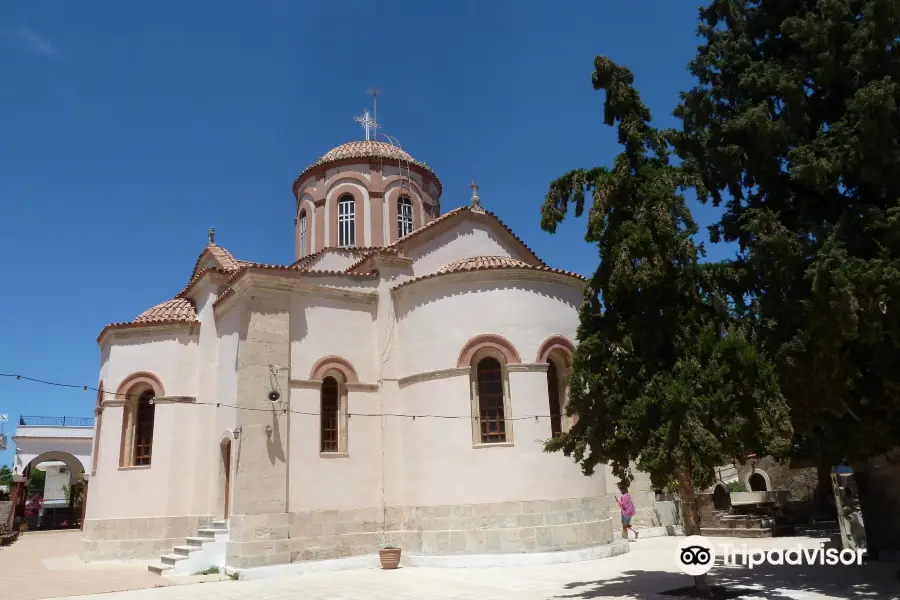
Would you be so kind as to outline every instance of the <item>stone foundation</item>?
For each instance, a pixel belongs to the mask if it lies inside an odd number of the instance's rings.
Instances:
[[[331,559],[374,554],[385,545],[395,545],[412,554],[440,555],[522,553],[574,550],[611,543],[616,525],[610,516],[606,498],[579,498],[553,501],[536,501],[446,506],[369,508],[339,511],[320,511],[284,514],[237,516],[231,518],[226,564],[236,569],[294,562]]]
[[[206,516],[189,516],[187,517],[165,517],[125,519],[85,520],[83,530],[82,546],[79,556],[82,560],[91,561],[112,560],[157,559],[160,555],[171,552],[175,546],[185,544],[187,537],[198,536],[198,529],[211,525],[212,517]]]

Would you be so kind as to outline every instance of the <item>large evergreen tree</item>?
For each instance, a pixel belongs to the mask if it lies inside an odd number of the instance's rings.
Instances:
[[[701,179],[714,205],[724,205],[724,216],[712,230],[713,238],[738,243],[736,295],[749,301],[740,308],[778,367],[782,390],[791,407],[795,436],[793,455],[814,458],[827,468],[843,460],[865,459],[900,444],[900,82],[900,4],[895,0],[716,0],[700,11],[702,44],[689,70],[698,80],[695,88],[684,94],[676,113],[684,127],[673,139],[686,168]]]
[[[668,163],[669,150],[664,136],[650,125],[651,115],[634,88],[631,71],[599,56],[595,61],[593,86],[605,92],[605,124],[617,127],[619,141],[625,148],[611,167],[572,171],[551,184],[542,213],[542,227],[553,233],[572,203],[577,216],[583,213],[587,194],[592,194],[586,240],[598,245],[600,262],[582,307],[570,386],[569,413],[579,417],[572,429],[548,443],[547,450],[560,450],[580,463],[587,475],[600,463],[609,463],[618,477],[628,480],[632,463],[649,474],[657,487],[677,479],[684,508],[686,535],[700,534],[693,488],[713,483],[713,468],[748,453],[782,453],[791,436],[789,420],[773,367],[760,357],[744,330],[733,320],[726,292],[728,268],[701,264],[692,237],[697,230],[680,190],[691,183],[680,168]],[[695,582],[700,589],[707,586],[704,575]]]

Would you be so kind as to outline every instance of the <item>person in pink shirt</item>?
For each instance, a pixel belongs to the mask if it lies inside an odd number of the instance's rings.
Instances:
[[[623,493],[622,497],[616,499],[621,511],[622,533],[623,539],[629,539],[628,532],[629,530],[633,531],[637,540],[639,533],[632,527],[631,522],[632,518],[636,513],[635,507],[627,486],[622,486],[621,489]]]

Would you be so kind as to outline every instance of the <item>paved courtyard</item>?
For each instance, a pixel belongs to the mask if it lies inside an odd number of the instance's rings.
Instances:
[[[231,600],[263,598],[267,600],[434,600],[449,599],[482,600],[619,599],[673,599],[659,593],[691,584],[691,579],[677,571],[674,562],[675,549],[681,538],[650,538],[633,543],[629,554],[609,559],[533,567],[478,568],[462,569],[410,568],[388,571],[373,569],[311,574],[255,581],[227,581],[120,592],[87,597],[98,600]],[[900,599],[900,582],[897,578],[897,564],[871,562],[862,566],[776,567],[754,568],[717,566],[711,574],[714,583],[746,591],[734,598],[785,600],[860,599],[883,600]],[[818,542],[808,538],[788,538],[746,541],[717,538],[716,542],[751,543],[761,547],[794,547],[800,541],[807,547],[817,548]],[[4,585],[3,598],[10,598],[6,571],[0,573]],[[84,593],[85,587],[73,587],[70,593]]]
[[[34,600],[53,597],[92,594],[169,585],[169,582],[148,572],[145,564],[99,565],[88,565],[78,559],[77,554],[80,543],[80,531],[62,531],[58,532],[30,532],[23,534],[12,546],[0,547],[0,600]]]

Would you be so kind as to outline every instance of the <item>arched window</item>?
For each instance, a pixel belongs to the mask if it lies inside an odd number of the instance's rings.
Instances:
[[[339,447],[339,387],[338,383],[334,377],[326,377],[322,383],[321,396],[321,452],[337,452]]]
[[[150,465],[151,461],[155,411],[155,405],[154,401],[155,395],[152,389],[144,392],[139,396],[136,407],[137,412],[136,417],[134,456],[133,465],[138,466]]]
[[[355,246],[355,198],[348,194],[341,197],[338,202],[338,245],[342,247]]]
[[[551,434],[554,438],[562,434],[562,405],[560,399],[560,377],[555,362],[549,359],[548,364],[547,379],[551,430]]]
[[[305,257],[307,254],[307,214],[305,210],[301,212],[299,223],[300,245],[300,257]]]
[[[123,441],[120,466],[147,466],[151,464],[155,411],[155,391],[146,384],[141,384],[133,387],[128,393],[125,403],[123,430]]]
[[[506,429],[504,403],[504,385],[502,368],[500,363],[495,357],[484,357],[477,363],[477,386],[480,434],[480,443],[497,443],[506,441]]]
[[[411,233],[413,229],[413,212],[411,200],[405,196],[401,196],[397,202],[398,226],[398,237],[401,238]]]

